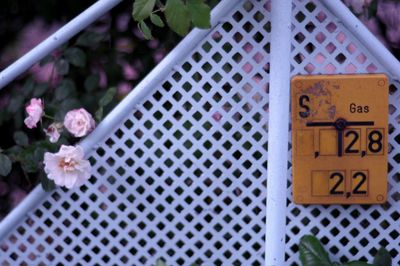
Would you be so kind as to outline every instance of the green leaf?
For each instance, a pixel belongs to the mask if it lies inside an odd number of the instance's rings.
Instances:
[[[369,4],[368,9],[368,17],[369,19],[376,16],[377,12],[377,8],[378,2],[377,0],[374,0]]]
[[[324,249],[321,244],[317,238],[311,235],[306,235],[301,238],[299,246],[300,256],[300,262],[301,260],[303,266],[331,266],[332,264],[327,253]]]
[[[22,108],[23,108],[24,97],[21,95],[18,95],[11,97],[9,104],[7,108],[7,111],[11,113],[15,113],[16,112]]]
[[[151,22],[155,25],[162,28],[163,27],[165,26],[164,23],[160,17],[161,16],[159,16],[155,14],[151,14],[150,17]]]
[[[6,150],[7,154],[11,160],[12,162],[16,162],[20,160],[20,154],[23,150],[23,148],[21,146],[15,145],[14,146]]]
[[[22,167],[25,172],[30,173],[35,173],[39,170],[43,168],[42,164],[45,151],[49,151],[53,152],[57,149],[57,145],[53,143],[48,142],[47,140],[42,140],[44,141],[39,141],[31,143],[31,145],[30,145],[21,151],[19,155],[19,160]]]
[[[178,34],[182,36],[184,36],[188,31],[190,26],[190,22],[189,13],[187,6],[181,1],[183,0],[167,0],[167,2],[165,8],[165,16],[168,24],[170,28]]]
[[[149,40],[153,38],[151,32],[150,28],[147,25],[144,21],[140,21],[138,25],[139,27],[139,29],[142,33],[145,38],[145,39]]]
[[[373,263],[374,265],[379,266],[391,266],[392,264],[392,259],[390,253],[383,247],[381,247],[378,251],[374,258]]]
[[[156,264],[156,266],[166,266],[166,263],[161,259],[157,259]]]
[[[98,85],[100,80],[100,78],[98,74],[95,74],[91,75],[85,79],[84,86],[86,90],[86,91],[90,92],[94,90]]]
[[[25,97],[26,97],[32,93],[34,89],[35,85],[35,84],[32,78],[28,78],[26,82],[24,84],[22,88],[22,92]]]
[[[25,114],[25,110],[22,109],[13,114],[13,121],[14,127],[17,131],[17,129],[21,129],[25,127],[24,122]]]
[[[103,114],[103,107],[99,107],[99,108],[95,113],[95,118],[98,123],[102,120]]]
[[[86,64],[86,54],[81,49],[74,47],[67,49],[64,54],[69,63],[75,66],[80,67],[84,67]]]
[[[67,75],[69,72],[69,62],[67,60],[63,59],[59,59],[56,63],[55,66],[57,71],[59,75]]]
[[[340,265],[341,266],[375,266],[375,265],[360,261],[350,261],[352,262],[348,262]]]
[[[48,84],[46,83],[42,83],[40,84],[36,84],[35,89],[34,87],[33,97],[40,97],[46,92],[48,88]]]
[[[12,167],[12,163],[8,156],[7,156],[4,154],[0,153],[0,175],[3,176],[7,176],[10,172]]]
[[[113,99],[117,91],[115,87],[110,87],[112,88],[109,88],[100,100],[99,102],[99,106],[102,107],[103,107],[109,104]]]
[[[41,60],[40,59],[39,66],[42,67],[51,62],[54,61],[55,58],[54,57],[52,54],[50,54],[46,56]]]
[[[34,150],[33,155],[36,162],[42,162],[44,159],[44,155],[46,151],[47,150],[43,147],[40,146]]]
[[[203,0],[188,0],[187,3],[188,8],[190,16],[194,26],[200,28],[206,29],[211,27],[210,20],[210,14],[211,10],[209,6],[205,4]]]
[[[34,173],[38,171],[40,161],[37,161],[34,155],[34,151],[33,151],[30,149],[26,149],[21,152],[21,157],[20,159],[21,165],[24,171],[28,173]]]
[[[74,82],[72,80],[68,79],[64,79],[61,83],[55,90],[55,99],[59,101],[63,100],[76,91],[76,87]]]
[[[44,191],[49,192],[55,189],[56,186],[53,180],[48,179],[46,175],[42,170],[40,173],[40,179],[42,187]]]
[[[135,21],[141,21],[149,17],[154,8],[156,1],[157,0],[135,0],[133,5],[133,9],[132,16],[133,17]]]
[[[91,47],[96,45],[100,42],[105,39],[105,35],[95,32],[83,32],[79,37],[76,43],[78,45],[87,47]]]
[[[13,138],[16,144],[20,146],[28,146],[29,142],[28,136],[23,132],[22,131],[18,131],[13,134]]]

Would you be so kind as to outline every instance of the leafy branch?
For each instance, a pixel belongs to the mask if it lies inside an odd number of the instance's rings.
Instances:
[[[175,32],[181,36],[183,36],[187,34],[191,26],[197,27],[203,29],[210,28],[210,14],[211,8],[202,0],[166,0],[165,4],[158,0],[135,0],[133,4],[133,9],[132,16],[134,20],[138,22],[138,28],[146,39],[152,39],[152,31],[148,24],[149,20],[154,26],[162,28],[165,24],[162,18],[158,13],[163,13],[167,25]]]
[[[301,238],[299,246],[300,256],[300,260],[303,266],[392,266],[392,260],[390,255],[388,251],[383,247],[378,250],[375,256],[372,265],[366,262],[360,261],[352,261],[341,264],[336,262],[331,262],[328,254],[320,242],[315,236],[310,235],[306,235]]]

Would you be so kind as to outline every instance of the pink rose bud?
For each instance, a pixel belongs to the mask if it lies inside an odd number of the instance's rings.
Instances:
[[[92,131],[95,127],[95,122],[91,114],[86,111],[85,109],[81,108],[80,109],[76,109],[69,111],[66,115],[64,119],[64,125],[67,130],[76,137],[81,137],[85,136]]]
[[[46,129],[44,129],[45,134],[49,137],[50,142],[55,143],[57,142],[60,136],[60,132],[62,131],[63,124],[61,123],[53,123]]]
[[[122,82],[118,84],[117,88],[118,94],[117,92],[118,96],[118,97],[122,98],[126,96],[132,89],[132,85],[130,83],[126,82]]]
[[[29,105],[26,106],[26,112],[28,113],[28,117],[24,120],[25,125],[29,128],[32,129],[32,128],[36,128],[37,124],[41,119],[44,114],[44,105],[41,99],[33,98],[30,101]]]
[[[105,69],[100,69],[98,70],[99,80],[99,87],[102,88],[106,88],[108,86],[108,82],[107,75],[104,70]]]
[[[131,65],[125,62],[122,67],[123,67],[123,72],[125,79],[130,80],[134,80],[138,78],[139,76],[139,74],[137,70]]]
[[[396,27],[397,29],[400,22],[400,18],[399,14],[400,10],[400,3],[397,1],[378,1],[377,4],[377,16],[384,25],[388,28],[395,29]]]
[[[400,29],[398,28],[387,28],[386,32],[386,36],[388,41],[393,48],[398,49],[400,48]]]
[[[344,2],[349,8],[350,6],[352,10],[355,14],[359,14],[363,13],[364,9],[367,8],[371,1],[372,0],[344,0]]]
[[[156,63],[160,62],[164,57],[166,53],[164,50],[159,50],[157,51],[153,54],[153,58]]]
[[[369,17],[365,15],[361,15],[359,18],[363,23],[381,42],[385,47],[389,48],[389,46],[387,41],[385,38],[380,25],[380,21],[375,17],[373,17],[369,18]]]
[[[127,30],[129,25],[130,19],[130,17],[128,13],[124,13],[120,15],[119,15],[116,20],[116,27],[118,31],[122,32]]]

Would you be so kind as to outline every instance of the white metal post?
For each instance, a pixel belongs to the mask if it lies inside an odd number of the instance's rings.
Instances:
[[[286,199],[287,195],[286,190],[287,183],[288,151],[289,111],[290,97],[290,60],[291,38],[291,24],[292,0],[272,0],[271,25],[272,29],[271,36],[270,84],[269,105],[268,146],[268,165],[267,188],[266,241],[266,265],[271,266],[279,266],[284,265],[285,243],[286,213]]]

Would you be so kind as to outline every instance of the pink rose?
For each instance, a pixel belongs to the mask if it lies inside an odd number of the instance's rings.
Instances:
[[[102,88],[106,88],[108,86],[108,82],[107,75],[103,69],[102,69],[98,72],[99,76],[99,87]]]
[[[382,44],[388,48],[389,48],[389,46],[384,36],[380,25],[378,24],[380,23],[376,17],[367,18],[369,17],[367,16],[361,15],[359,18],[368,29],[380,40]]]
[[[162,50],[158,50],[153,54],[153,58],[156,63],[158,63],[163,59],[166,54],[165,50],[161,49]]]
[[[62,131],[62,127],[63,127],[62,123],[53,123],[46,129],[44,129],[45,134],[49,137],[50,142],[55,143],[57,142],[60,136],[60,132]]]
[[[92,68],[92,72],[93,74],[97,74],[99,78],[98,86],[101,88],[108,88],[108,84],[107,75],[104,70],[101,66],[96,66]]]
[[[86,135],[92,131],[95,127],[95,122],[93,118],[90,113],[88,113],[85,109],[81,108],[80,109],[76,109],[69,111],[66,115],[64,119],[64,125],[67,130],[76,137],[82,137]]]
[[[43,83],[47,82],[53,87],[57,86],[60,82],[61,80],[61,76],[55,70],[55,64],[52,62],[50,62],[43,66],[38,65],[40,64],[36,64],[29,70],[33,75],[34,79],[39,83]]]
[[[126,62],[124,62],[122,66],[123,68],[123,72],[125,79],[130,80],[134,80],[138,78],[139,76],[139,74],[137,70],[133,66]]]
[[[364,12],[364,9],[368,8],[368,7],[372,1],[373,0],[344,0],[344,2],[347,6],[352,8],[353,12],[356,14],[360,14]]]
[[[117,93],[119,98],[121,98],[121,99],[125,97],[132,89],[132,85],[130,83],[126,82],[122,82],[118,84],[117,89],[118,93]]]
[[[399,27],[400,21],[400,14],[399,16],[400,8],[400,3],[396,1],[378,1],[377,12],[377,16],[386,27],[386,37],[390,45],[396,49],[400,48],[400,31]]]
[[[124,13],[120,15],[119,15],[116,20],[116,27],[118,31],[123,32],[127,30],[129,25],[130,19],[130,17],[128,13]]]
[[[46,152],[44,156],[44,169],[49,179],[54,181],[56,185],[60,186],[64,186],[69,189],[74,187],[78,187],[82,185],[86,180],[90,178],[91,166],[88,160],[84,159],[84,153],[82,147],[78,146],[68,146],[62,145],[60,149],[57,153],[52,153]]]
[[[27,195],[27,193],[23,190],[19,188],[14,188],[9,194],[9,196],[8,196],[11,207],[11,208],[15,208]]]
[[[33,98],[30,101],[29,105],[26,106],[26,112],[28,113],[28,117],[24,120],[25,125],[29,128],[32,129],[32,128],[36,128],[37,123],[39,122],[44,114],[44,105],[41,99]]]

